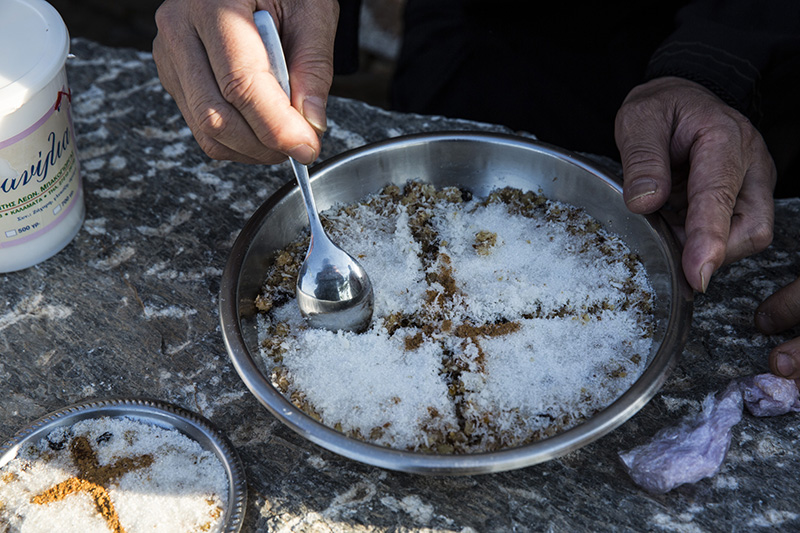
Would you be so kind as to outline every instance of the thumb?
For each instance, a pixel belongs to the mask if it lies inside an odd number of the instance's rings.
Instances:
[[[652,213],[661,208],[670,196],[671,186],[670,156],[669,151],[671,136],[667,110],[659,109],[660,101],[645,98],[641,99],[629,97],[618,111],[615,123],[615,139],[619,150],[623,173],[623,197],[626,204],[631,211],[638,214]]]
[[[283,37],[292,95],[292,104],[306,119],[320,136],[327,128],[326,104],[333,77],[333,49],[338,17],[338,2],[315,2],[312,7],[299,10],[291,15],[291,20],[286,21]],[[308,13],[311,9],[315,13]]]

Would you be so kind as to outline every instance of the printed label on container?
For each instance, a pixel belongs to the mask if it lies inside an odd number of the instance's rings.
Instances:
[[[51,230],[77,205],[81,185],[70,111],[69,94],[62,90],[55,105],[31,127],[12,138],[0,140],[0,249],[23,244]]]

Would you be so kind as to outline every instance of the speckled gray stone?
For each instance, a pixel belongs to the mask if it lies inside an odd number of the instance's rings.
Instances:
[[[217,305],[220,277],[236,234],[257,206],[292,176],[289,166],[261,167],[210,161],[198,148],[173,102],[161,87],[151,55],[74,40],[68,68],[87,205],[87,221],[75,240],[58,255],[33,268],[0,276],[0,441],[4,441],[37,417],[83,399],[117,396],[147,396],[173,402],[208,417],[233,441],[245,465],[250,494],[243,531],[541,531],[791,531],[800,529],[797,499],[800,489],[800,419],[797,414],[761,419],[747,415],[734,429],[730,452],[718,476],[653,497],[637,487],[625,475],[616,453],[644,442],[659,429],[696,410],[707,393],[722,389],[732,379],[765,371],[769,348],[791,336],[764,337],[755,330],[751,317],[759,301],[800,273],[800,199],[778,202],[775,241],[767,251],[723,269],[713,279],[708,293],[697,297],[692,331],[680,363],[658,395],[627,423],[604,438],[562,458],[516,471],[471,477],[427,477],[386,471],[346,460],[309,443],[275,420],[248,392],[228,360],[220,332]],[[388,113],[355,101],[333,98],[329,105],[330,126],[322,159],[362,144],[405,133],[449,129],[505,130],[497,127],[453,120]]]

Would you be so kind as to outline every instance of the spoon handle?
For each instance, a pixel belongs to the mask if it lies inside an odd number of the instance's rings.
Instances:
[[[321,237],[325,235],[316,207],[315,202],[311,188],[308,170],[308,167],[292,158],[289,159],[294,169],[297,182],[300,188],[303,199],[308,216],[312,238],[312,242],[316,234]]]
[[[286,94],[291,98],[291,92],[288,71],[278,31],[273,19],[269,12],[261,10],[254,13],[254,20],[267,53],[271,71]]]
[[[267,53],[271,71],[286,94],[291,98],[288,70],[283,52],[279,34],[273,19],[269,12],[261,10],[254,13],[254,20]],[[323,236],[324,232],[319,217],[311,189],[308,167],[292,158],[289,158],[294,170],[299,187],[303,198],[311,229],[312,239],[315,234]]]

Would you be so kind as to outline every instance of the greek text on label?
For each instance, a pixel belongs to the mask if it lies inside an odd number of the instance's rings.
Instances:
[[[56,142],[56,133],[51,131],[48,137],[50,148],[49,152],[43,157],[41,150],[39,153],[39,159],[35,164],[31,164],[30,170],[26,169],[20,175],[15,178],[6,178],[0,185],[0,190],[5,193],[8,193],[26,185],[35,177],[38,184],[46,180],[49,170],[56,165],[61,158],[66,153],[70,143],[70,129],[68,125],[64,131],[60,141]]]

